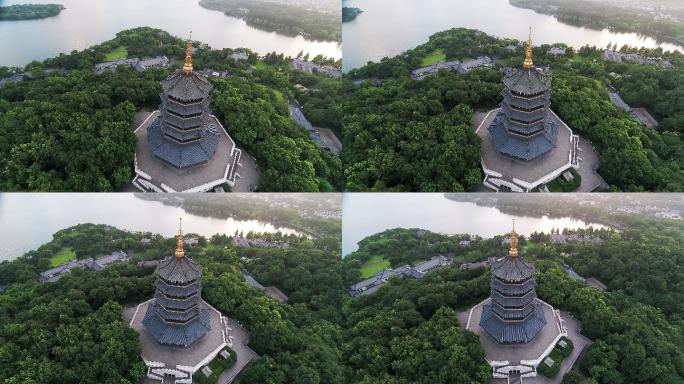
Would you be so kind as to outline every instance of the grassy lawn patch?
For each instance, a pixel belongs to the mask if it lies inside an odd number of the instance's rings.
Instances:
[[[258,69],[266,69],[270,66],[264,62],[260,60],[257,60],[254,66]]]
[[[55,267],[69,261],[76,260],[77,256],[73,249],[70,247],[64,247],[55,255],[50,259],[50,266]]]
[[[428,66],[441,61],[446,61],[446,56],[444,50],[440,49],[438,49],[434,51],[429,55],[423,58],[422,65],[424,66]]]
[[[381,256],[374,256],[364,264],[361,269],[362,278],[367,278],[385,269],[390,268],[390,261],[386,260]]]
[[[570,171],[574,178],[569,182],[567,182],[560,176],[551,182],[547,184],[547,186],[550,192],[572,192],[576,190],[581,184],[581,177],[575,169],[571,168]]]
[[[279,102],[285,102],[285,98],[283,94],[280,90],[276,89],[273,89],[273,91],[277,98]]]
[[[544,361],[546,357],[544,358],[537,368],[537,371],[546,377],[551,378],[557,375],[560,369],[562,363],[564,359],[568,357],[572,351],[574,347],[572,341],[565,337],[561,337],[560,341],[565,341],[567,344],[564,349],[559,343],[553,348],[551,352],[547,357],[550,357],[554,362],[553,366],[549,367]]]
[[[119,46],[112,51],[107,54],[105,58],[105,61],[111,61],[117,59],[121,59],[126,58],[128,57],[128,53],[127,48],[123,46]]]

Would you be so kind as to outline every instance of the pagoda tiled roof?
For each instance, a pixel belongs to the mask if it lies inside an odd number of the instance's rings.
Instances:
[[[145,328],[152,336],[156,341],[162,344],[180,347],[188,347],[204,336],[211,329],[209,311],[205,308],[201,308],[197,317],[189,323],[185,324],[176,324],[167,322],[157,315],[156,311],[157,303],[151,303],[145,316],[143,321]]]
[[[215,127],[211,124],[207,127],[204,135],[198,140],[188,143],[180,143],[166,137],[162,132],[160,119],[158,119],[148,127],[148,142],[152,151],[156,157],[178,168],[183,168],[207,162],[211,159],[215,151],[219,141],[218,132]]]
[[[491,268],[494,276],[505,282],[520,282],[525,281],[534,276],[534,265],[523,260],[522,257],[516,256],[507,256],[496,262]]]
[[[506,295],[510,295],[517,296],[525,294],[530,291],[536,287],[536,282],[532,279],[528,280],[523,283],[506,284],[497,279],[493,279],[491,288]]]
[[[161,82],[164,92],[170,96],[179,100],[188,101],[202,99],[208,96],[212,88],[212,86],[205,76],[197,72],[184,73],[180,68]]]
[[[492,303],[484,305],[480,321],[480,325],[497,343],[504,344],[508,344],[525,343],[531,341],[543,328],[546,324],[543,308],[541,303],[535,301],[533,313],[529,318],[524,321],[516,322],[508,322],[503,320],[493,312]]]
[[[157,276],[165,282],[180,285],[184,285],[201,279],[201,267],[194,261],[188,257],[182,257],[168,256],[159,265],[156,270]]]
[[[547,76],[541,74],[532,69],[519,68],[510,72],[504,79],[503,81],[506,87],[511,90],[524,95],[533,95],[547,91],[550,87],[551,79]]]
[[[506,117],[502,111],[496,117],[488,129],[493,144],[500,153],[525,161],[532,161],[556,148],[556,140],[558,132],[558,128],[554,121],[547,121],[545,130],[529,138],[512,134],[507,130],[505,121]]]
[[[201,281],[199,280],[191,284],[184,286],[171,285],[157,278],[156,284],[156,288],[160,291],[169,296],[176,297],[189,297],[197,292],[201,291]]]

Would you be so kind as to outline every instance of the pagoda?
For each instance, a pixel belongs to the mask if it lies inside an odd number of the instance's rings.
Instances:
[[[201,267],[191,259],[185,256],[184,247],[184,238],[181,226],[176,237],[176,247],[175,254],[162,260],[156,270],[156,289],[153,300],[148,307],[143,320],[146,331],[160,344],[175,347],[188,348],[202,338],[211,330],[209,310],[205,306],[201,298],[202,280],[202,274]]]
[[[507,256],[496,261],[491,267],[492,272],[490,302],[483,305],[482,313],[479,324],[494,341],[499,344],[516,344],[527,343],[533,340],[546,324],[543,305],[537,298],[535,289],[536,285],[534,274],[535,270],[534,265],[523,260],[518,253],[518,236],[513,227],[509,252]]]
[[[186,46],[184,65],[161,82],[163,90],[161,96],[160,114],[148,128],[147,137],[148,144],[154,156],[175,167],[181,169],[209,162],[214,154],[219,142],[219,129],[210,122],[210,109],[211,100],[210,93],[212,86],[205,76],[193,71],[192,58],[193,49],[191,39],[189,39]]]
[[[558,131],[558,125],[550,116],[550,94],[551,78],[538,71],[533,64],[531,29],[526,50],[526,56],[522,67],[511,70],[503,79],[504,87],[502,94],[503,100],[500,105],[501,108],[488,129],[492,143],[498,152],[515,159],[529,162],[537,159],[553,150],[556,146]]]

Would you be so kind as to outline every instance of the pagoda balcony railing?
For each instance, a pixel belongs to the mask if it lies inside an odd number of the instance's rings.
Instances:
[[[545,97],[547,93],[547,91],[541,91],[543,92],[528,95],[522,94],[509,89],[509,92],[511,96],[522,99],[529,100]]]
[[[545,131],[543,127],[534,131],[526,132],[517,131],[513,129],[507,129],[508,133],[512,135],[526,139],[529,139],[536,136],[541,134]]]
[[[492,303],[497,307],[505,311],[522,312],[528,309],[529,307],[534,305],[534,299],[532,300],[526,304],[521,306],[511,306],[503,305],[495,300],[492,300]]]
[[[204,112],[198,112],[188,115],[184,116],[172,110],[167,110],[168,113],[176,118],[183,120],[186,120],[194,118],[201,117],[203,113]]]
[[[502,321],[506,323],[522,323],[526,321],[532,316],[534,312],[532,312],[526,316],[522,318],[505,318],[496,313],[493,314]]]
[[[155,310],[158,316],[163,319],[169,320],[182,321],[186,321],[191,318],[195,316],[199,311],[198,306],[185,310],[180,310],[176,311],[168,309],[160,305],[156,305]]]
[[[171,111],[178,114],[185,114],[192,113],[190,114],[198,113],[202,113],[208,109],[208,104],[204,106],[204,103],[182,106],[176,103],[170,102],[167,100],[163,100],[159,109],[164,110]]]
[[[509,103],[505,104],[514,112],[526,114],[530,114],[537,113],[541,111],[545,110],[546,105],[544,104],[534,108],[528,109],[513,105]]]
[[[166,95],[168,96],[168,100],[172,102],[181,106],[191,106],[195,105],[200,104],[206,99],[203,98],[184,101],[176,98],[170,95]]]
[[[529,126],[539,124],[540,122],[544,122],[545,119],[543,117],[534,121],[530,122],[525,122],[521,120],[510,117],[508,118],[511,123],[514,123],[520,125]]]
[[[504,297],[519,298],[521,298],[535,291],[533,286],[531,286],[528,291],[518,294],[510,294],[502,291],[494,287],[492,287],[492,291]]]
[[[203,138],[201,136],[199,137],[187,140],[180,140],[172,135],[164,134],[165,137],[170,140],[180,145],[185,145],[194,143],[199,141]]]
[[[169,121],[166,121],[167,128],[170,128],[174,130],[182,133],[194,131],[203,128],[203,126],[201,123],[199,126],[187,128],[181,128]]]
[[[156,286],[157,290],[162,291],[166,295],[171,295],[172,297],[176,297],[180,299],[190,297],[201,291],[202,289],[201,285],[197,284],[195,287],[190,286],[183,288],[179,287],[175,287],[163,284],[157,284]]]
[[[193,292],[191,295],[183,297],[177,296],[171,296],[167,295],[164,291],[158,290],[159,293],[166,298],[170,300],[179,301],[189,301],[187,300],[193,299],[199,296],[200,292],[198,291]]]
[[[534,306],[524,308],[520,310],[503,308],[499,306],[492,306],[492,312],[502,319],[508,320],[517,319],[525,319],[534,313],[535,309]]]
[[[492,288],[491,292],[491,296],[497,295],[502,298],[508,298],[516,300],[520,300],[524,299],[529,296],[537,297],[536,296],[536,291],[532,288],[524,294],[514,295],[503,293],[498,290],[494,288]]]
[[[516,286],[521,285],[525,283],[534,278],[534,274],[532,274],[532,275],[522,280],[518,281],[507,281],[495,275],[492,276],[499,282],[506,285],[512,286]]]
[[[179,325],[183,325],[191,323],[193,321],[199,317],[199,316],[200,315],[196,314],[194,316],[187,320],[180,320],[166,319],[160,316],[163,322],[167,323],[168,324]]]
[[[158,304],[168,312],[173,313],[185,313],[194,309],[198,306],[198,302],[193,305],[187,308],[176,308],[170,307],[158,302]]]
[[[157,278],[164,282],[167,286],[178,288],[183,288],[188,287],[196,282],[201,281],[200,279],[193,279],[184,284],[180,284],[171,282],[166,280],[163,277],[159,276]]]

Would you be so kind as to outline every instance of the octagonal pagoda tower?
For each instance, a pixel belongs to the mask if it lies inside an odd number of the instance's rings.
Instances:
[[[518,236],[513,226],[511,234],[511,243],[508,256],[498,260],[491,267],[492,272],[490,302],[484,305],[479,325],[499,344],[516,344],[529,342],[541,331],[546,324],[542,303],[537,300],[534,273],[535,269],[533,264],[524,261],[518,254]]]
[[[526,52],[526,56],[522,68],[513,69],[504,78],[504,88],[502,92],[503,99],[500,111],[488,129],[492,142],[498,151],[503,154],[519,160],[532,161],[553,150],[556,146],[558,128],[555,122],[549,119],[551,78],[537,71],[532,61],[532,41],[530,32]]]
[[[157,267],[156,289],[153,301],[149,306],[143,321],[146,330],[158,343],[175,347],[187,348],[203,337],[211,329],[208,309],[204,307],[201,296],[202,282],[201,267],[191,259],[185,256],[183,231],[181,227],[176,238],[176,248],[174,256],[166,257]]]
[[[186,48],[184,66],[176,71],[161,82],[163,89],[161,96],[160,115],[148,128],[148,144],[156,157],[177,168],[185,168],[208,162],[212,157],[218,144],[219,138],[217,128],[209,122],[211,98],[210,93],[212,86],[204,75],[193,71],[192,58],[192,42],[189,38]]]

